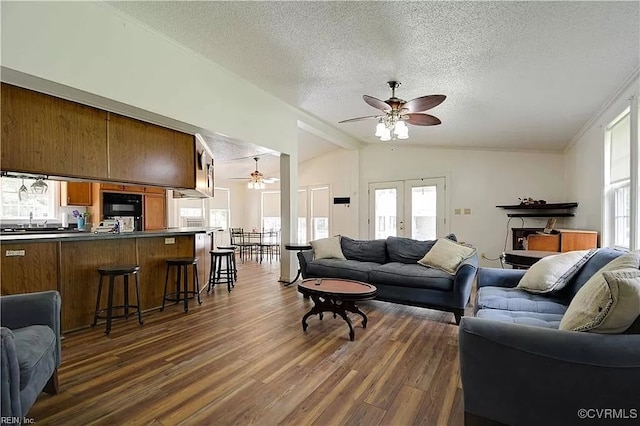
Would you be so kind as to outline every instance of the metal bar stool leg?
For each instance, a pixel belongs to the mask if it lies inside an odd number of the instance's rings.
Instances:
[[[98,312],[100,308],[101,295],[102,291],[103,276],[104,275],[100,274],[98,291],[96,303],[96,307],[94,313],[94,318],[93,322],[91,326],[93,327],[97,325],[98,316]]]
[[[195,262],[193,265],[194,273],[195,285],[195,289],[197,297],[198,304],[201,305],[202,303],[200,296],[199,280],[198,276],[197,265]]]
[[[125,274],[123,278],[124,282],[124,306],[125,318],[128,319],[129,315],[129,274]]]
[[[109,279],[108,299],[107,314],[107,322],[105,334],[109,334],[111,330],[112,318],[113,302],[113,298],[114,276],[110,274]]]
[[[141,303],[139,289],[139,282],[138,273],[134,273],[135,285],[136,292],[137,306],[137,312],[139,324],[143,324],[143,322],[141,314]]]
[[[187,265],[183,265],[184,282],[183,285],[184,306],[184,313],[188,312],[188,293],[187,295],[188,287],[188,269]]]
[[[165,307],[165,304],[167,292],[168,282],[169,275],[170,265],[167,265],[165,282],[163,298],[162,306],[160,310],[161,311],[163,311]]]

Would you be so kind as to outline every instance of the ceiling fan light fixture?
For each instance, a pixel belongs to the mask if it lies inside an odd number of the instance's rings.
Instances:
[[[380,138],[381,141],[387,141],[391,140],[391,131],[390,129],[385,127]]]
[[[408,135],[408,129],[404,121],[400,120],[398,121],[397,121],[394,127],[394,134],[398,136],[405,133]]]
[[[375,137],[382,137],[386,128],[386,127],[382,120],[380,120],[376,127]]]

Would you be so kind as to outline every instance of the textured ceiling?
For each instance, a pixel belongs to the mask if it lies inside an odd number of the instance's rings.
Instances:
[[[429,94],[446,94],[448,99],[430,112],[442,120],[443,125],[432,127],[410,127],[410,138],[406,143],[442,146],[471,146],[491,148],[562,150],[617,89],[640,64],[640,2],[420,2],[110,2],[114,7],[192,50],[216,62],[287,102],[366,142],[377,142],[372,135],[376,122],[336,123],[342,119],[375,114],[375,110],[362,101],[363,93],[386,100],[390,95],[385,81],[395,78],[403,83],[396,95],[406,100]]]

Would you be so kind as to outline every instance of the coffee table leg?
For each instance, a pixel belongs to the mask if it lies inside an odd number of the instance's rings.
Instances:
[[[355,304],[354,302],[349,302],[345,307],[346,310],[353,313],[360,315],[363,319],[363,328],[366,328],[368,320],[368,319],[365,313],[360,310]]]

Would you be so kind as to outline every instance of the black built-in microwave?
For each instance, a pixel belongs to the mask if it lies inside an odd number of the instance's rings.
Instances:
[[[142,205],[142,195],[118,193],[103,192],[103,215],[104,219],[113,219],[117,217],[134,217],[134,226],[136,231],[142,231],[142,214],[143,210]]]

